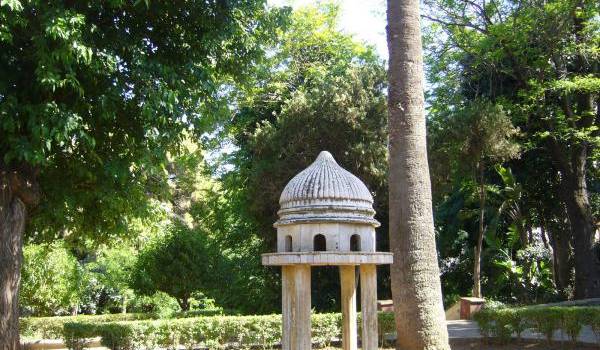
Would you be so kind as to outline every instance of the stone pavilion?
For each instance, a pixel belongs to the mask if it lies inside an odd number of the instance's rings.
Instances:
[[[311,165],[291,179],[280,196],[279,220],[274,224],[277,230],[277,253],[262,254],[263,265],[282,266],[282,307],[283,327],[282,350],[311,350],[311,266],[339,266],[340,272],[342,315],[342,341],[344,350],[356,350],[358,344],[356,303],[357,285],[355,271],[358,265],[361,295],[362,329],[361,339],[362,349],[375,350],[378,346],[376,264],[392,264],[392,253],[376,252],[376,228],[380,224],[374,219],[373,198],[365,183],[336,163],[330,152],[323,151]]]

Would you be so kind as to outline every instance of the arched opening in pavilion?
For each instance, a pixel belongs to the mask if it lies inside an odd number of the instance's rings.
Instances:
[[[284,246],[285,252],[292,252],[293,250],[293,244],[292,237],[291,235],[287,235],[285,238],[285,248]]]
[[[353,234],[350,239],[350,250],[353,251],[360,251],[361,249],[361,240],[360,235],[356,234]]]
[[[314,236],[313,241],[313,250],[316,251],[325,251],[327,250],[326,243],[326,237],[322,234],[318,234]]]

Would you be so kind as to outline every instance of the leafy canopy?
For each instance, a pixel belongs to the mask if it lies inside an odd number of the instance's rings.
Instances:
[[[169,232],[164,237],[160,237],[149,243],[140,253],[133,269],[131,280],[131,285],[135,291],[141,294],[150,296],[159,291],[163,292],[175,298],[183,311],[187,311],[189,307],[189,300],[194,292],[200,292],[208,290],[213,279],[215,255],[211,253],[207,240],[207,234],[194,231],[182,223],[174,223],[168,228]]]
[[[310,7],[294,12],[290,26],[279,39],[273,57],[258,74],[257,87],[242,92],[239,110],[231,123],[225,125],[237,148],[231,160],[238,174],[231,172],[224,177],[226,186],[242,188],[247,202],[248,214],[258,221],[267,241],[273,238],[271,225],[275,221],[279,194],[290,178],[312,162],[321,150],[330,150],[339,162],[369,184],[374,191],[382,189],[385,176],[386,162],[386,114],[384,88],[386,79],[383,65],[372,49],[339,32],[336,28],[338,9],[335,5],[323,5],[319,7]]]
[[[198,137],[227,112],[223,91],[230,82],[243,78],[246,71],[263,58],[263,45],[273,35],[272,31],[282,20],[285,11],[267,10],[263,1],[191,1],[179,3],[130,1],[54,2],[10,0],[0,3],[0,166],[11,171],[33,168],[42,191],[41,205],[34,214],[32,232],[43,233],[48,237],[86,235],[98,238],[125,231],[131,217],[142,217],[150,214],[147,204],[147,194],[164,195],[166,153],[176,153],[186,130]]]
[[[81,272],[77,261],[62,244],[55,243],[51,245],[40,245],[34,244],[24,247],[24,263],[22,268],[21,283],[19,293],[20,305],[26,312],[39,316],[50,316],[61,313],[65,314],[70,312],[72,307],[76,306],[79,299]]]

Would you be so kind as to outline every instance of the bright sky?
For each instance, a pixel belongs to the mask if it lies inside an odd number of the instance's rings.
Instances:
[[[340,29],[355,36],[356,38],[376,47],[377,51],[382,58],[387,59],[388,55],[385,30],[386,22],[385,13],[386,9],[385,0],[338,0],[337,3],[341,5]],[[287,5],[295,8],[318,3],[321,1],[313,0],[268,0],[269,5],[280,6]]]

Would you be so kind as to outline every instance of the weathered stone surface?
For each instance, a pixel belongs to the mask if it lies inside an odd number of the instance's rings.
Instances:
[[[342,307],[342,350],[357,350],[357,324],[356,301],[356,291],[357,287],[356,283],[355,266],[340,266],[341,305]]]
[[[362,321],[362,333],[361,346],[362,350],[378,350],[378,327],[377,304],[377,287],[376,266],[371,264],[362,264],[360,267],[361,303]]]
[[[285,187],[280,197],[280,209],[278,213],[280,218],[274,226],[287,225],[305,222],[341,222],[346,223],[353,222],[379,226],[378,222],[374,219],[373,198],[365,184],[355,176],[337,164],[332,155],[324,150],[310,166],[295,176]]]
[[[274,225],[277,229],[277,253],[262,254],[262,264],[270,266],[282,266],[282,313],[283,321],[282,350],[309,350],[311,346],[310,333],[310,266],[339,265],[342,302],[343,350],[357,350],[357,326],[356,303],[357,295],[356,266],[361,266],[361,301],[363,312],[363,350],[377,350],[377,292],[376,265],[393,263],[392,253],[375,251],[376,245],[375,228],[380,224],[374,219],[373,198],[364,183],[337,164],[329,152],[323,151],[309,167],[297,175],[287,184],[280,197],[279,219]]]
[[[262,255],[262,264],[269,266],[279,266],[303,264],[315,266],[331,266],[350,265],[373,264],[377,265],[384,264],[391,264],[393,260],[393,253],[381,252],[309,252],[287,253],[268,253]]]
[[[274,225],[277,229],[278,252],[337,251],[359,251],[374,252],[376,247],[375,228],[380,225],[374,218],[373,197],[363,182],[337,164],[332,155],[324,150],[311,165],[293,178],[285,187],[280,197],[279,219]]]

